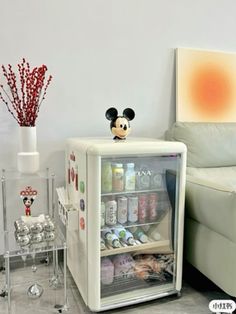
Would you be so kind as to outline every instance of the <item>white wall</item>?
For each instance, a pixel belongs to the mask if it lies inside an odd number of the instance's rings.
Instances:
[[[196,1],[186,0],[132,0],[38,0],[0,0],[0,64],[17,64],[24,55],[32,65],[46,64],[53,77],[46,99],[42,106],[37,125],[38,137],[38,148],[41,154],[41,168],[48,166],[54,168],[58,175],[64,176],[64,149],[65,139],[72,136],[110,136],[109,123],[103,116],[107,108],[115,105],[121,111],[128,105],[136,111],[136,117],[132,124],[132,136],[145,136],[160,137],[175,119],[175,69],[174,48],[184,46],[232,51],[236,51],[235,20],[236,4],[235,0],[200,0]],[[14,167],[16,163],[16,154],[18,149],[17,126],[3,104],[0,104],[0,167]]]

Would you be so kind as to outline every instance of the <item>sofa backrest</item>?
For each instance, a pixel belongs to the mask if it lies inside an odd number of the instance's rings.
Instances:
[[[179,141],[185,143],[187,147],[187,166],[192,167],[209,167],[232,166],[236,166],[236,123],[208,123],[186,122],[176,122],[166,133],[166,140]]]

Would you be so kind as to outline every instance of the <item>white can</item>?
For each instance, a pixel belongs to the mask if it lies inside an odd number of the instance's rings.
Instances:
[[[119,223],[123,224],[127,222],[128,216],[127,218],[128,210],[128,201],[127,197],[122,196],[117,198],[117,219]]]
[[[128,221],[134,223],[138,221],[138,197],[136,196],[130,196],[128,199]]]
[[[117,224],[117,202],[114,200],[110,200],[112,201],[107,201],[105,205],[106,215],[105,214],[106,220],[105,218],[107,226],[112,226]]]

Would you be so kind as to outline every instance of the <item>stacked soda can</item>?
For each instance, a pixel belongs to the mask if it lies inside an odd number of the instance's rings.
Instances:
[[[15,232],[15,237],[18,244],[23,247],[24,246],[26,246],[30,244],[31,237],[30,234],[30,230],[28,226],[21,220],[18,220],[14,223],[16,231]]]
[[[15,224],[15,234],[16,242],[22,247],[24,247],[28,245],[40,243],[44,241],[49,242],[55,240],[55,227],[53,222],[49,216],[46,216],[44,222],[43,222],[26,223],[21,220],[19,220],[15,221],[14,226]]]
[[[55,240],[55,226],[52,220],[51,220],[50,216],[46,216],[45,219],[45,221],[43,225],[44,235],[44,240],[47,241],[51,241]]]

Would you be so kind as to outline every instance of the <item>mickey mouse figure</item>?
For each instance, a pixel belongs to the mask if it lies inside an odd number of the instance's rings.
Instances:
[[[25,215],[27,216],[31,216],[31,206],[33,203],[37,195],[37,191],[32,189],[32,187],[31,186],[27,186],[25,189],[20,192],[20,196],[22,199],[25,206]]]
[[[135,116],[135,112],[130,108],[126,108],[123,112],[123,116],[118,116],[118,112],[116,108],[112,107],[106,111],[105,115],[108,120],[111,121],[110,126],[111,131],[114,136],[115,134],[114,140],[125,140],[127,135],[129,134],[131,130],[129,121],[133,120]]]
[[[33,204],[34,200],[33,198],[24,197],[23,200],[23,202],[25,206],[25,215],[27,216],[31,216],[31,205]]]

